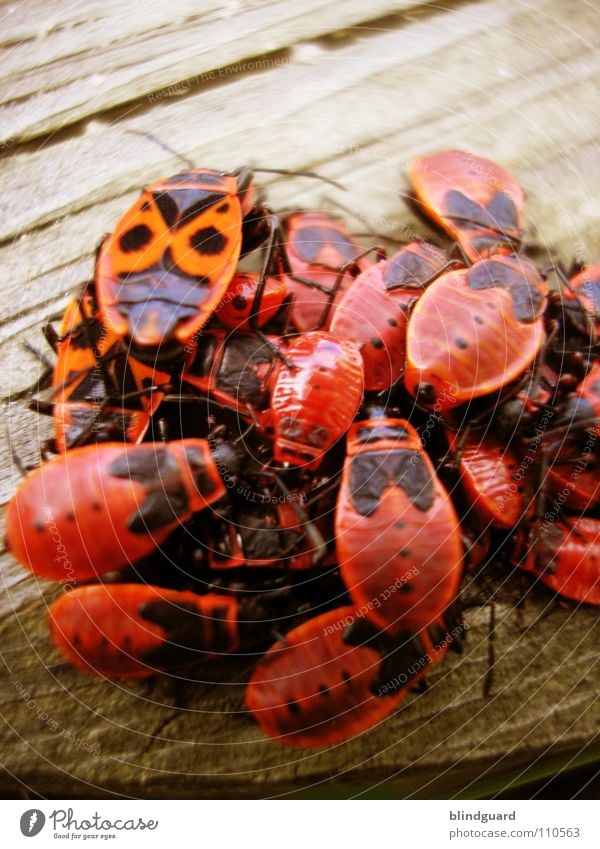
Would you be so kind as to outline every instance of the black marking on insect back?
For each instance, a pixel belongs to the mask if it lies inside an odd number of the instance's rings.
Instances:
[[[146,487],[156,486],[163,480],[168,480],[173,477],[179,478],[179,466],[167,448],[159,447],[153,451],[136,449],[126,450],[109,465],[108,473],[114,477],[133,480],[142,484]]]
[[[468,348],[468,344],[466,340],[464,338],[460,337],[456,337],[454,341],[455,341],[455,344],[459,349],[464,350]]]
[[[345,644],[354,647],[361,647],[381,634],[378,630],[369,620],[362,616],[354,618],[351,623],[345,627],[342,639]]]
[[[159,668],[171,668],[202,660],[206,654],[225,652],[232,650],[235,646],[231,638],[231,632],[227,618],[229,611],[227,605],[212,607],[208,616],[203,615],[193,603],[175,601],[175,602],[157,600],[141,604],[139,611],[142,618],[164,629],[165,635],[163,643],[142,656],[144,661]]]
[[[141,304],[146,301],[150,303],[162,302],[177,306],[191,307],[207,297],[202,290],[211,286],[211,280],[207,277],[189,275],[179,269],[173,262],[168,250],[161,263],[141,272],[129,273],[122,276],[119,285],[118,292],[119,306],[128,306],[132,304]]]
[[[421,640],[417,637],[410,638],[408,633],[397,635],[393,640],[384,641],[380,649],[382,660],[377,676],[370,688],[372,694],[379,697],[392,694],[403,688],[410,687],[411,683],[421,670],[430,665],[430,658]]]
[[[83,378],[73,389],[67,399],[71,402],[80,402],[87,403],[89,402],[100,403],[105,399],[106,395],[104,380],[103,376],[99,369],[93,369],[86,374]]]
[[[502,231],[510,231],[504,235],[514,236],[516,231],[517,213],[515,205],[511,199],[505,192],[497,191],[492,198],[486,208],[471,199],[458,190],[453,189],[448,191],[445,197],[445,213],[449,218],[457,217],[456,226],[460,229],[465,229],[472,225],[501,232],[494,234],[495,241],[502,237]]]
[[[397,449],[393,451],[372,451],[357,455],[351,459],[350,474],[350,486],[352,502],[357,512],[364,516],[370,516],[377,510],[383,491],[391,486],[397,486],[401,488],[415,507],[424,512],[428,511],[433,504],[435,497],[434,482],[419,452],[408,449]]]
[[[120,306],[120,310],[127,318],[129,323],[131,336],[135,337],[143,334],[147,325],[151,326],[153,330],[157,332],[160,337],[160,344],[170,338],[178,325],[187,319],[196,316],[198,312],[198,308],[188,307],[175,308],[170,304],[159,301],[148,303],[137,303],[130,305],[125,309]]]
[[[292,698],[287,701],[286,706],[289,712],[293,715],[298,715],[300,712],[300,706],[298,702]]]
[[[489,214],[485,208],[468,197],[460,191],[455,189],[451,189],[446,193],[444,201],[444,214],[451,218],[458,217],[457,226],[463,229],[466,225],[471,224],[482,227],[489,227],[491,223]]]
[[[148,226],[144,224],[139,224],[132,227],[120,236],[119,243],[121,250],[125,253],[135,252],[140,250],[144,247],[149,244],[153,236],[152,232]]]
[[[202,451],[193,446],[185,446],[185,456],[193,476],[195,484],[200,494],[205,497],[210,495],[215,491],[216,485],[206,466],[206,458]]]
[[[371,346],[378,350],[382,350],[385,347],[382,339],[377,337],[374,337],[370,340]]]
[[[346,645],[371,649],[377,653],[381,659],[378,671],[369,687],[371,694],[378,697],[385,697],[408,685],[422,667],[423,661],[427,659],[427,654],[420,640],[404,632],[392,637],[379,630],[363,616],[355,619],[344,631],[343,641]]]
[[[378,425],[374,427],[362,427],[358,428],[356,438],[360,444],[366,444],[379,441],[384,439],[389,440],[404,440],[409,438],[408,431],[401,425],[391,427],[382,425]]]
[[[230,208],[230,204],[228,202],[225,202],[216,207],[217,212],[222,214],[228,212]]]
[[[257,365],[272,362],[273,353],[260,339],[253,335],[231,337],[227,343],[223,355],[217,378],[217,387],[244,404],[249,404],[257,410],[263,410],[268,406],[269,400],[266,388],[257,375],[255,369]]]
[[[192,170],[188,169],[177,173],[168,178],[165,185],[177,187],[179,183],[197,184],[198,187],[206,185],[222,188],[224,184],[224,178],[228,175],[224,172],[216,172],[199,169]]]
[[[507,290],[511,295],[514,315],[516,319],[524,323],[532,322],[541,315],[545,306],[545,298],[539,287],[525,274],[525,269],[521,269],[517,266],[489,259],[477,262],[467,271],[466,278],[468,284],[472,289],[481,290],[492,288],[499,288]],[[532,268],[532,273],[536,273]]]
[[[181,477],[179,467],[175,459],[165,447],[153,450],[136,450],[126,451],[109,465],[108,472],[113,477],[132,480],[141,483],[145,490],[145,497],[139,507],[128,519],[127,526],[132,533],[141,534],[168,526],[189,511],[189,499]]]
[[[173,228],[176,224],[180,214],[178,206],[172,194],[168,192],[153,192],[153,198],[154,202],[161,214],[165,222],[169,228]]]
[[[213,256],[222,253],[229,240],[218,230],[212,226],[207,227],[200,229],[190,236],[189,242],[192,248],[198,253],[202,255]]]
[[[91,343],[96,349],[107,334],[102,324],[98,319],[87,317],[85,324],[82,320],[76,325],[68,336],[68,347],[74,350],[89,350]]]
[[[328,245],[333,245],[339,253],[343,263],[350,261],[355,258],[360,251],[352,243],[348,237],[337,229],[325,226],[309,226],[300,228],[293,245],[300,259],[311,263],[315,261],[323,248]]]
[[[114,371],[115,381],[120,395],[123,399],[123,407],[130,410],[143,410],[142,396],[137,395],[139,388],[130,365],[129,359],[125,352],[114,360]]]
[[[508,194],[498,189],[486,207],[496,227],[508,230],[516,230],[517,226],[517,211],[514,203]]]
[[[74,406],[69,409],[70,422],[65,434],[65,445],[69,448],[92,442],[125,441],[126,433],[130,419],[126,414],[118,412],[110,412],[104,411],[100,414],[96,405],[87,404],[79,406]]]
[[[180,516],[188,512],[189,506],[187,494],[182,485],[180,489],[168,492],[163,489],[153,491],[148,494],[136,512],[128,519],[127,526],[132,533],[142,534],[163,528],[171,524]]]
[[[170,176],[163,184],[167,189],[173,188],[177,189],[180,183],[195,182],[198,176],[196,171],[183,170],[182,171]]]
[[[407,250],[401,250],[392,257],[386,264],[383,276],[383,280],[387,290],[405,287],[409,288],[421,286],[431,275],[434,267],[417,253]]]
[[[210,208],[219,205],[227,196],[220,193],[214,193],[203,190],[178,190],[175,198],[181,211],[181,217],[178,226],[180,227],[184,225],[188,222],[201,215]]]
[[[197,315],[203,303],[211,294],[211,279],[204,277],[193,277],[180,273],[177,267],[173,266],[167,270],[159,265],[145,271],[127,275],[121,282],[117,291],[119,312],[128,319],[132,336],[143,333],[146,323],[158,331],[163,339],[167,338],[179,323]]]

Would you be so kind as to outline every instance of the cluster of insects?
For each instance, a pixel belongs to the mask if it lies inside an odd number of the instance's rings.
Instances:
[[[463,151],[445,151],[412,160],[409,176],[414,204],[446,237],[446,248],[418,236],[393,252],[358,241],[341,218],[321,210],[275,214],[257,191],[253,171],[220,172],[192,168],[148,186],[98,248],[94,277],[45,334],[57,353],[50,386],[37,397],[37,407],[55,417],[54,454],[26,476],[8,508],[8,548],[35,574],[70,585],[50,607],[50,628],[58,650],[75,666],[112,679],[143,678],[216,662],[227,653],[247,655],[254,663],[246,691],[247,708],[268,736],[290,745],[321,746],[345,740],[387,717],[459,639],[461,579],[494,563],[528,572],[565,600],[600,605],[600,523],[599,512],[600,360],[598,353],[600,266],[539,269],[522,240],[523,189],[503,167]]]

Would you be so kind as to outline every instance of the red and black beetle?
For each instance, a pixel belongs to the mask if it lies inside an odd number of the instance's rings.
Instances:
[[[444,624],[435,622],[416,637],[405,632],[393,640],[388,635],[380,633],[357,615],[355,607],[345,606],[322,614],[297,627],[270,648],[253,673],[246,692],[246,703],[262,730],[277,741],[291,746],[310,747],[330,745],[344,741],[369,729],[390,715],[431,667],[443,657],[450,642]]]
[[[462,573],[463,555],[459,521],[449,496],[439,479],[416,431],[406,420],[375,415],[371,418],[355,422],[349,430],[347,442],[347,455],[338,497],[335,526],[336,546],[341,575],[355,604],[366,609],[368,618],[380,628],[395,632],[402,630],[420,631],[441,616],[455,598]]]
[[[282,363],[272,389],[271,401],[272,423],[274,434],[274,457],[278,462],[317,468],[327,451],[347,430],[360,406],[363,392],[363,368],[360,354],[353,344],[339,341],[327,332],[316,331],[297,336],[286,349],[286,359],[290,362],[291,368]]]
[[[522,234],[522,212],[526,197],[517,180],[505,169],[492,161],[461,150],[445,150],[433,154],[413,158],[409,168],[409,178],[421,210],[436,222],[452,239],[456,240],[470,261],[474,262],[493,253],[511,253],[520,245]]]
[[[469,268],[447,272],[432,283],[417,302],[411,315],[407,330],[405,384],[408,390],[424,405],[441,412],[501,389],[517,378],[532,365],[546,338],[544,315],[548,288],[535,266],[523,258],[495,255],[477,262]]]
[[[26,478],[9,504],[7,518],[7,545],[17,559],[38,575],[70,583],[91,578],[133,562],[148,554],[164,541],[177,526],[222,497],[227,490],[222,476],[231,474],[237,461],[235,452],[224,443],[211,447],[205,439],[186,439],[165,443],[146,443],[138,445],[107,443],[74,449],[42,465]]]
[[[51,631],[57,648],[73,665],[92,673],[120,679],[143,678],[216,659],[230,653],[248,651],[268,642],[282,622],[301,614],[301,606],[286,590],[238,595],[212,592],[204,595],[149,585],[116,583],[83,586],[64,594],[51,605],[49,614]]]
[[[355,275],[369,266],[372,261],[364,252],[362,246],[351,237],[346,226],[340,219],[322,211],[299,211],[282,218],[281,225],[284,241],[285,262],[280,266],[287,289],[294,297],[291,315],[292,323],[299,332],[321,329],[326,330],[332,306],[337,302],[352,282]],[[342,275],[338,276],[342,269],[346,269]]]
[[[419,298],[424,289],[451,264],[445,253],[428,242],[410,242],[390,258],[381,260],[363,271],[350,285],[334,309],[330,324],[330,332],[338,339],[355,342],[363,358],[366,391],[381,391],[387,389],[401,377],[404,371],[408,307]]]
[[[252,171],[242,168],[230,174],[206,169],[192,169],[152,183],[121,219],[114,230],[101,244],[97,257],[95,285],[102,320],[118,338],[129,338],[138,355],[155,357],[159,348],[163,356],[179,352],[205,324],[221,301],[234,275],[239,257],[265,240],[275,226],[267,209],[257,205]]]

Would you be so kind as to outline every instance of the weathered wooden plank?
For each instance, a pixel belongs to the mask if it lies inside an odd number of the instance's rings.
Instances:
[[[183,797],[236,795],[281,797],[293,793],[337,793],[349,795],[386,784],[383,795],[418,796],[468,794],[474,782],[491,773],[514,774],[537,759],[583,748],[597,737],[600,707],[594,683],[597,677],[599,622],[594,611],[555,610],[543,620],[544,602],[528,601],[522,622],[511,606],[497,605],[497,643],[499,650],[492,693],[486,700],[481,694],[487,673],[488,609],[474,610],[469,615],[468,652],[460,658],[452,657],[432,675],[428,693],[412,696],[393,718],[353,741],[322,751],[296,751],[267,742],[243,708],[243,683],[247,675],[247,662],[222,663],[201,675],[202,682],[184,684],[182,707],[174,707],[172,686],[165,680],[148,692],[144,687],[88,679],[62,666],[57,667],[45,631],[45,601],[30,602],[0,626],[0,644],[7,669],[0,679],[0,697],[11,726],[0,729],[5,769],[16,774],[34,790],[58,796],[93,796],[103,792],[150,797],[170,794]]]
[[[381,33],[362,42],[359,62],[355,44],[319,56],[313,63],[296,63],[277,68],[255,78],[245,78],[189,98],[160,101],[134,121],[100,129],[99,133],[63,142],[58,149],[16,153],[9,168],[7,159],[0,161],[0,177],[7,188],[2,198],[0,240],[131,189],[153,174],[178,166],[175,159],[162,153],[155,144],[122,132],[129,128],[161,134],[168,126],[168,144],[195,160],[202,153],[202,163],[227,165],[227,158],[233,154],[231,167],[238,164],[249,147],[253,159],[257,151],[280,152],[282,167],[300,167],[298,163],[324,159],[346,143],[345,126],[357,124],[356,136],[347,140],[349,145],[371,139],[384,128],[409,126],[405,110],[418,111],[421,119],[427,111],[419,106],[420,99],[411,94],[410,66],[436,55],[440,77],[432,91],[441,86],[447,98],[453,93],[458,99],[474,89],[471,81],[463,80],[458,93],[441,75],[446,60],[458,67],[463,78],[465,56],[471,55],[471,43],[480,38],[494,40],[488,29],[515,21],[510,12],[489,1],[478,5],[479,14],[468,16],[461,10],[453,14],[439,13],[436,19],[417,22],[401,29]],[[497,69],[490,65],[493,73],[481,81],[492,84],[501,80]],[[390,91],[396,91],[396,83],[407,96],[390,103]],[[65,169],[59,176],[48,169],[49,161]],[[318,139],[314,140],[313,122],[319,123]],[[249,146],[247,126],[252,126],[252,141]],[[31,202],[24,206],[21,199],[29,194]],[[68,172],[77,174],[77,179],[65,179]]]
[[[281,58],[267,59],[254,63],[249,60],[287,47],[292,43],[320,36],[347,26],[354,26],[413,5],[409,0],[375,0],[367,5],[357,0],[306,0],[300,5],[283,0],[244,9],[236,6],[215,8],[203,15],[189,3],[177,26],[164,26],[169,9],[163,2],[156,18],[156,30],[138,34],[135,13],[146,20],[146,9],[128,10],[122,22],[122,13],[96,21],[96,27],[85,28],[81,44],[75,39],[73,56],[57,57],[52,51],[45,57],[45,47],[32,52],[30,68],[13,67],[9,57],[0,104],[0,120],[4,129],[0,144],[7,145],[59,129],[83,118],[148,95],[150,101],[183,93],[196,85],[212,81],[220,75],[212,72],[243,61],[239,68],[227,71],[237,73],[280,65]],[[122,25],[131,37],[123,39]]]
[[[171,9],[159,0],[129,0],[125,3],[114,0],[99,3],[94,0],[82,2],[45,2],[31,0],[26,4],[8,4],[0,9],[2,28],[0,35],[0,48],[27,46],[24,50],[13,50],[4,52],[0,79],[9,78],[28,70],[114,43],[131,40],[156,30],[181,27],[190,19],[200,16],[207,21],[226,15],[227,11],[222,3],[208,0],[200,7],[192,0],[181,0]],[[238,13],[246,11],[257,5],[257,1],[245,0],[237,4]]]
[[[35,152],[30,145],[0,158],[0,224],[4,325],[0,327],[0,397],[13,397],[34,380],[38,364],[18,346],[91,270],[94,246],[145,181],[179,169],[179,163],[149,140],[125,133],[130,128],[151,132],[203,165],[230,168],[247,161],[292,168],[315,167],[349,185],[343,202],[376,231],[407,237],[424,229],[402,205],[407,161],[416,153],[456,145],[497,159],[516,172],[529,194],[529,238],[567,261],[575,254],[592,259],[599,257],[598,198],[589,185],[600,164],[595,135],[600,109],[599,67],[590,41],[596,22],[592,9],[577,2],[503,5],[488,0],[457,8],[431,7],[412,21],[398,19],[313,57],[302,51],[294,61],[249,77],[228,79],[211,89],[192,89],[183,97],[144,101],[144,108],[118,117],[112,126],[98,122],[92,134],[62,140]],[[412,696],[393,719],[356,740],[325,752],[294,752],[267,741],[243,710],[243,689],[248,663],[223,663],[205,673],[203,683],[184,685],[183,707],[177,709],[169,682],[160,682],[151,690],[89,679],[58,664],[46,633],[45,608],[57,589],[28,575],[4,553],[0,557],[0,669],[0,701],[5,724],[0,730],[4,769],[0,774],[0,789],[12,790],[17,779],[45,795],[221,796],[230,794],[254,796],[384,793],[391,796],[473,794],[487,777],[508,782],[532,763],[598,755],[597,643],[599,622],[595,611],[547,608],[550,596],[538,589],[527,602],[523,620],[505,603],[497,603],[495,684],[490,699],[482,697],[487,667],[488,608],[468,611],[469,641],[463,658],[452,658],[433,675],[430,693]],[[110,37],[95,41],[116,6],[96,3],[48,5],[33,0],[28,9],[4,34],[5,44],[25,39],[39,57],[36,32],[48,33],[48,53],[66,85],[81,72],[75,49],[105,55],[120,46]],[[13,445],[31,463],[52,427],[16,401],[2,410]],[[327,203],[334,191],[310,181],[274,181],[269,188],[275,209]],[[2,448],[0,503],[6,500],[16,482],[8,449]],[[149,14],[146,22],[129,21],[129,38],[153,39],[161,24]],[[168,39],[177,35],[190,5],[182,3]],[[34,68],[20,53],[12,68]],[[243,3],[244,14],[260,6]]]
[[[451,34],[446,26],[444,43],[433,42],[426,64],[416,57],[398,62],[402,42],[395,31],[364,41],[361,63],[356,63],[354,49],[342,48],[311,66],[286,67],[251,84],[246,79],[225,85],[226,101],[243,105],[236,123],[218,113],[217,102],[223,97],[211,92],[154,109],[142,122],[133,119],[129,125],[160,133],[161,126],[170,126],[169,142],[207,165],[230,165],[255,158],[258,149],[266,161],[297,168],[317,164],[324,173],[340,177],[350,188],[343,200],[380,231],[402,235],[414,220],[396,196],[404,188],[406,164],[412,155],[444,144],[462,146],[492,156],[517,172],[529,193],[528,222],[532,236],[567,261],[576,253],[593,261],[600,250],[597,237],[598,198],[586,189],[586,174],[597,167],[599,153],[593,138],[600,104],[593,69],[563,35],[553,43],[554,29],[544,41],[562,58],[560,68],[554,68],[529,48],[510,54],[523,71],[507,76],[493,61],[481,71],[477,87],[463,73],[472,40],[459,25]],[[1,352],[16,364],[0,376],[0,395],[4,397],[28,385],[33,360],[16,349],[18,340],[31,333],[45,310],[91,273],[94,246],[134,195],[114,199],[114,194],[180,166],[151,141],[110,128],[86,139],[63,142],[58,149],[13,157],[23,178],[3,200],[6,208],[0,219],[12,226],[35,228],[44,220],[54,219],[50,226],[26,234],[0,248],[0,262],[6,270],[8,297],[1,306],[8,323],[0,330]],[[297,180],[277,184],[271,192],[275,207],[321,203],[325,192],[320,185]],[[213,130],[221,134],[217,154],[212,136],[198,143],[192,127],[207,111],[214,115]],[[272,121],[253,127],[251,134],[237,129],[256,119],[256,102],[275,103]],[[476,39],[481,55],[501,53],[496,36],[482,30]],[[67,181],[56,162],[57,154],[84,177]],[[538,22],[518,17],[506,22],[527,34]],[[317,91],[323,63],[334,80],[329,90]],[[38,202],[14,211],[22,194],[33,195]],[[56,193],[44,186],[53,167],[57,175]],[[99,151],[104,151],[103,168],[93,167]],[[316,140],[310,130],[313,120],[321,128]],[[312,117],[309,124],[298,117],[308,108]],[[417,41],[419,22],[403,30],[417,28],[409,41]],[[390,91],[397,106],[389,118]],[[92,200],[109,196],[109,201],[89,206]],[[427,91],[427,97],[411,97],[413,91]],[[298,94],[281,99],[287,89]],[[361,121],[354,119],[361,102]],[[479,25],[484,10],[473,19]]]
[[[455,136],[462,136],[463,144],[478,136],[509,158],[535,159],[534,150],[563,141],[591,137],[598,108],[575,110],[572,125],[565,121],[566,103],[556,101],[554,90],[572,86],[571,102],[598,105],[596,71],[574,48],[582,45],[577,31],[569,42],[560,27],[572,17],[572,2],[561,7],[562,20],[548,30],[544,51],[532,51],[531,40],[541,38],[537,15],[487,1],[473,8],[473,14],[439,12],[438,19],[422,21],[360,41],[360,62],[355,44],[318,57],[318,61],[287,65],[255,78],[241,79],[191,97],[156,103],[146,114],[33,154],[28,151],[0,161],[0,177],[6,189],[2,198],[0,239],[5,239],[134,188],[152,176],[181,165],[151,142],[122,131],[133,128],[160,136],[168,126],[168,144],[203,164],[234,167],[246,158],[256,159],[257,151],[280,160],[282,167],[298,167],[334,156],[341,163],[340,152],[419,125],[423,144],[439,144],[428,125],[452,115],[457,123]],[[524,35],[511,52],[512,61],[524,69],[516,73],[488,57],[502,51],[497,40],[503,41],[508,55],[513,27]],[[537,93],[545,120],[541,125],[519,107]],[[475,83],[464,72],[469,63],[484,58]],[[498,133],[509,108],[511,135]],[[593,21],[580,12],[582,29]],[[550,69],[557,55],[562,69]],[[564,136],[564,123],[569,124],[569,137]],[[463,112],[465,104],[478,112]],[[268,115],[260,107],[269,104]],[[316,139],[313,126],[320,127]]]

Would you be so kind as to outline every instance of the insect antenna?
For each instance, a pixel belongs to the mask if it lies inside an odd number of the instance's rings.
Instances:
[[[194,170],[196,167],[194,163],[182,154],[168,145],[150,132],[132,129],[129,129],[124,132],[144,137],[152,141],[162,148],[163,150],[180,159],[189,169]]]
[[[255,173],[271,173],[286,176],[299,176],[311,179],[315,179],[328,184],[342,191],[347,191],[346,187],[342,184],[336,181],[313,172],[307,171],[296,171],[284,169],[262,168],[254,168],[253,166],[252,171]]]

